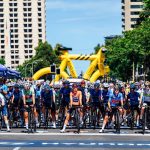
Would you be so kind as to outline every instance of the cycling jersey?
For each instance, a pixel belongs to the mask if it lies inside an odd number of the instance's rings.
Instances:
[[[92,103],[93,102],[99,102],[100,98],[101,98],[102,94],[101,90],[99,90],[91,89],[90,94]]]
[[[79,102],[79,98],[77,94],[77,96],[73,95],[72,94],[72,98],[73,102]]]
[[[113,94],[109,96],[109,100],[110,104],[112,107],[116,107],[121,105],[121,100],[123,100],[123,96],[122,93],[118,93],[118,94],[113,93]]]
[[[52,102],[53,92],[52,90],[47,91],[49,92],[42,91],[41,96],[44,102],[45,103],[49,103],[50,104]]]
[[[150,90],[144,90],[143,94],[143,98],[142,99],[144,103],[150,103]]]
[[[13,102],[17,107],[22,96],[22,91],[18,90],[18,91],[13,90],[15,91],[13,92],[14,100]]]
[[[82,95],[82,103],[83,105],[86,104],[87,89],[84,87],[79,87],[79,91],[81,91]]]
[[[104,90],[102,91],[103,103],[107,104],[109,99],[109,91],[108,90]]]
[[[65,87],[61,88],[60,93],[62,96],[62,100],[68,102],[69,104],[70,100],[70,96],[71,88],[63,88]]]
[[[132,106],[136,106],[139,105],[139,101],[140,95],[138,92],[130,92],[127,97],[127,99],[131,100],[130,101],[130,105]]]
[[[30,90],[25,90],[25,88],[22,92],[25,97],[26,103],[32,103],[32,96],[34,93],[35,95],[34,90],[33,88],[28,89]]]

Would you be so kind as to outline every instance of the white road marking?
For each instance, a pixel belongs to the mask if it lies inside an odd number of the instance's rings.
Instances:
[[[34,133],[30,134],[26,133],[0,133],[0,136],[5,135],[23,135],[34,136],[38,136],[42,135],[41,136],[49,135],[56,136],[54,135],[58,136],[62,136],[66,135],[71,136],[137,136],[146,137],[150,137],[150,134],[144,134],[146,135],[140,134],[119,134],[105,133],[82,133],[76,134],[72,132],[68,133],[59,133],[49,132],[46,132],[42,133]]]
[[[49,145],[53,145],[57,146],[61,145],[70,146],[74,145],[81,146],[120,146],[118,147],[126,146],[130,146],[128,147],[132,146],[141,147],[145,146],[150,147],[150,143],[135,143],[137,142],[133,143],[121,142],[122,143],[118,142],[112,142],[108,143],[110,142],[107,143],[103,142],[99,143],[95,142],[73,142],[75,143],[69,142],[49,142],[51,143],[45,142],[41,142],[43,143],[38,143],[40,145],[37,146],[44,145],[42,146],[46,145],[45,146]],[[36,145],[37,143],[20,142],[0,142],[0,145],[5,146],[14,146],[14,145],[18,146],[22,145],[23,147],[24,145],[27,146]],[[18,150],[22,147],[16,147],[12,150]]]
[[[12,150],[18,150],[22,147],[17,147]]]
[[[79,145],[86,146],[92,146],[97,144],[95,143],[78,143]]]
[[[42,143],[42,145],[59,145],[59,143]]]

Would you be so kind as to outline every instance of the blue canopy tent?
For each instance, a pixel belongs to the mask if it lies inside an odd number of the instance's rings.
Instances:
[[[17,79],[21,77],[19,72],[14,70],[12,70],[8,68],[7,67],[6,76],[6,77],[12,79],[13,78],[17,78]]]
[[[0,65],[0,77],[6,77],[7,72],[7,68],[1,64]]]

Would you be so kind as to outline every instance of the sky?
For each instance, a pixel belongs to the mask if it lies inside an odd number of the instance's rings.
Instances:
[[[89,54],[94,52],[94,48],[98,43],[103,44],[105,36],[115,35],[119,35],[122,33],[121,22],[121,0],[46,0],[46,11],[47,23],[46,27],[47,37],[47,41],[54,47],[58,43],[62,44],[63,46],[70,47],[73,49],[70,53],[75,54]],[[73,61],[76,70],[78,74],[82,71],[81,70],[85,72],[88,67],[89,62]]]

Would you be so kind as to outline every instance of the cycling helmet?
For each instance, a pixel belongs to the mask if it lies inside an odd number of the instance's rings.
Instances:
[[[107,83],[103,83],[103,87],[105,88],[109,88],[109,84]]]
[[[51,90],[50,86],[46,84],[44,87],[45,90]]]
[[[150,82],[148,81],[146,81],[145,84],[145,86],[150,86]]]
[[[71,83],[67,80],[66,80],[62,83],[68,85]]]
[[[83,80],[82,79],[81,84],[85,84],[85,81]]]
[[[12,87],[13,86],[12,83],[8,83],[7,85],[8,87]]]
[[[99,83],[95,83],[94,86],[94,88],[99,88],[100,86],[100,84]]]
[[[135,84],[131,84],[130,87],[130,89],[135,89]]]
[[[79,86],[75,83],[73,83],[72,86],[72,88],[77,88]]]
[[[15,88],[19,88],[19,84],[15,84],[14,87]]]

